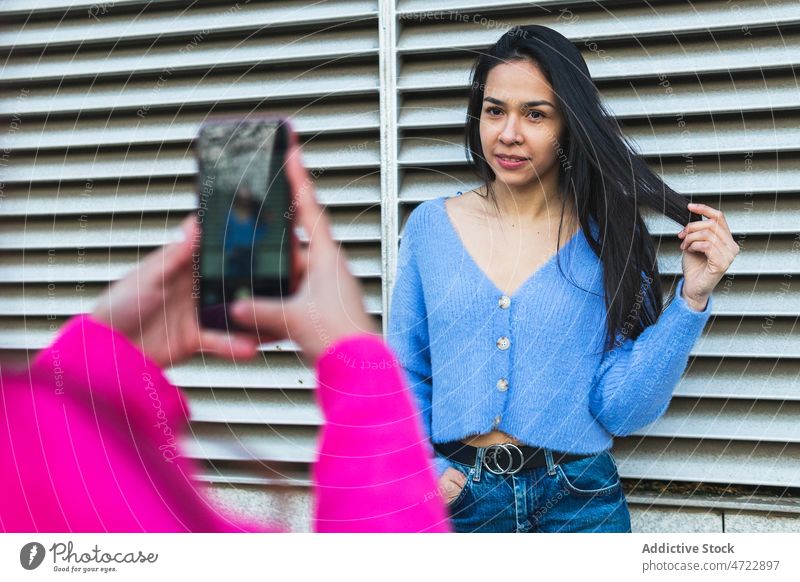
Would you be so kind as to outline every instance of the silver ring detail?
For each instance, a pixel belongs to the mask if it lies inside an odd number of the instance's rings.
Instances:
[[[511,447],[519,453],[519,459],[520,457],[519,465],[515,469],[508,471],[509,474],[513,474],[521,470],[524,464],[525,459],[524,454],[519,447],[512,443],[506,443],[506,448],[509,452],[509,456],[511,457],[513,464],[513,457],[511,454]]]
[[[512,443],[498,443],[485,448],[483,458],[483,464],[486,469],[492,473],[498,475],[509,474],[513,474],[522,469],[524,462],[524,455],[520,448]],[[506,452],[508,459],[507,467],[501,468],[498,463],[497,454],[500,449]],[[514,456],[511,449],[516,451],[519,455],[519,464],[514,469]],[[490,460],[492,463],[486,462]]]

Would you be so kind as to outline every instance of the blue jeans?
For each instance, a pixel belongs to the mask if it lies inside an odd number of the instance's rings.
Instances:
[[[552,450],[544,450],[548,466],[521,470],[514,474],[498,475],[486,469],[482,462],[484,449],[480,448],[476,455],[476,463],[472,466],[451,461],[455,467],[466,475],[467,481],[460,493],[448,506],[453,529],[457,532],[541,532],[545,533],[568,532],[631,532],[630,515],[620,480],[615,459],[610,451],[564,463],[554,464]]]

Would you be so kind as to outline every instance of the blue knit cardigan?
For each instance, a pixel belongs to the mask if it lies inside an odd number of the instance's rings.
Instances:
[[[695,311],[680,297],[684,279],[680,278],[675,295],[658,319],[634,340],[618,335],[614,349],[605,352],[606,324],[602,264],[589,245],[581,229],[508,298],[494,285],[469,255],[445,208],[445,196],[422,203],[411,213],[402,234],[396,281],[393,288],[387,338],[406,374],[418,404],[427,434],[434,443],[453,441],[499,429],[525,444],[578,454],[594,454],[613,447],[613,436],[629,435],[659,418],[666,410],[687,363],[690,351],[704,328],[712,308],[711,297],[704,311]],[[437,454],[435,462],[440,475],[451,463]]]

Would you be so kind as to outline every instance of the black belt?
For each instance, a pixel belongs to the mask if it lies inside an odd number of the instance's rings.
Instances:
[[[457,441],[443,443],[433,443],[434,449],[446,457],[465,465],[475,465],[478,461],[480,452],[483,451],[483,466],[492,473],[499,474],[512,474],[524,469],[532,469],[547,466],[545,454],[545,448],[515,445],[511,443],[494,444],[487,447],[476,447]],[[554,464],[582,459],[590,455],[578,455],[551,450]]]

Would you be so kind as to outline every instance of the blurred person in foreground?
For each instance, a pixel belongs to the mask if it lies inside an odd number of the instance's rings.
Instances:
[[[189,413],[186,397],[165,376],[162,368],[179,364],[200,350],[236,361],[254,358],[260,342],[289,338],[302,348],[304,358],[317,369],[317,397],[326,421],[320,433],[318,458],[313,468],[313,531],[368,532],[436,532],[449,530],[441,496],[431,495],[437,489],[419,418],[393,354],[376,333],[363,307],[362,293],[330,231],[328,219],[316,201],[310,177],[302,164],[298,142],[294,138],[286,169],[295,197],[299,223],[311,238],[307,249],[298,251],[299,290],[289,298],[241,300],[232,308],[233,318],[253,333],[231,333],[201,329],[192,292],[192,258],[199,232],[194,215],[183,222],[184,241],[170,244],[146,257],[135,270],[109,288],[92,313],[73,317],[24,373],[3,371],[0,377],[0,414],[5,425],[0,434],[0,530],[11,532],[204,532],[283,531],[281,525],[232,518],[205,497],[194,481],[199,466],[180,452],[180,437],[188,429]]]

